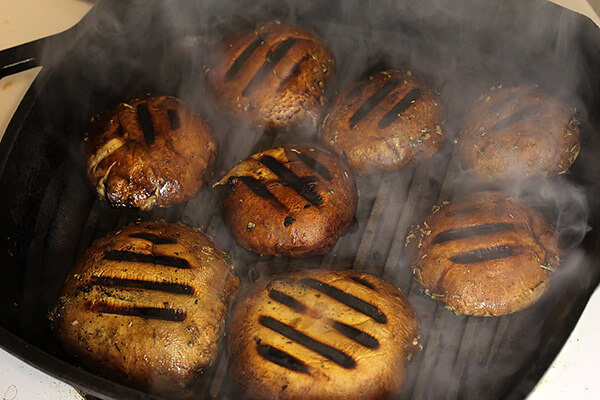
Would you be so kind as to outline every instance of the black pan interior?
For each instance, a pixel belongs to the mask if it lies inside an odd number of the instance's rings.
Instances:
[[[600,169],[596,167],[600,98],[600,33],[588,19],[543,1],[483,1],[475,0],[282,2],[278,1],[130,1],[102,0],[76,28],[63,35],[45,51],[44,68],[15,115],[0,147],[0,344],[23,359],[89,393],[104,398],[146,398],[150,396],[89,373],[60,349],[45,317],[66,274],[93,240],[118,227],[136,220],[180,221],[201,228],[212,236],[219,248],[229,252],[245,285],[278,272],[308,268],[354,268],[381,275],[399,287],[409,298],[421,318],[424,349],[409,365],[400,399],[513,399],[525,397],[559,351],[597,284]],[[96,199],[84,180],[81,142],[90,118],[125,99],[150,92],[183,97],[213,122],[221,149],[214,178],[254,151],[276,144],[314,141],[314,131],[296,131],[278,135],[268,134],[228,120],[214,106],[203,85],[205,60],[222,35],[272,19],[299,24],[320,33],[334,53],[339,69],[330,94],[368,72],[385,67],[408,68],[439,92],[446,109],[446,131],[450,137],[442,153],[417,168],[357,179],[360,198],[355,225],[327,255],[303,260],[259,257],[239,247],[229,235],[220,218],[220,191],[204,189],[184,205],[144,213],[133,210],[113,209]],[[578,107],[583,137],[582,153],[567,175],[542,182],[528,181],[510,189],[546,213],[560,231],[565,256],[551,290],[537,305],[523,312],[500,318],[472,318],[454,315],[423,295],[412,281],[402,245],[410,225],[424,219],[434,204],[480,188],[463,172],[455,158],[453,140],[466,107],[491,85],[538,84]],[[214,367],[198,380],[195,398],[235,398],[224,374],[227,358],[222,354]]]

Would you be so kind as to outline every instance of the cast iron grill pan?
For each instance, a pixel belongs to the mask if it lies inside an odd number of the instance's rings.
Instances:
[[[46,315],[66,275],[93,240],[132,221],[159,219],[202,227],[222,250],[228,251],[245,285],[275,273],[310,268],[357,269],[383,276],[406,293],[421,319],[423,351],[410,363],[400,399],[518,399],[527,395],[563,345],[598,282],[597,233],[599,172],[592,161],[600,145],[597,134],[599,101],[600,37],[596,28],[584,18],[542,2],[425,1],[418,10],[413,2],[306,2],[291,8],[279,2],[220,4],[216,2],[122,2],[105,0],[96,5],[87,17],[72,30],[48,40],[41,60],[44,68],[17,111],[0,146],[0,344],[20,358],[94,396],[105,398],[155,398],[91,373],[62,351],[49,327]],[[359,201],[356,222],[327,255],[301,260],[261,257],[239,247],[230,236],[220,215],[221,191],[205,189],[183,205],[149,212],[112,208],[96,199],[84,179],[81,141],[90,117],[130,97],[148,92],[181,96],[214,120],[220,148],[215,179],[253,151],[284,143],[311,142],[313,132],[293,132],[276,136],[225,122],[203,91],[204,55],[221,34],[275,18],[305,26],[324,37],[336,57],[338,73],[332,92],[364,74],[385,67],[408,67],[438,91],[447,107],[446,130],[450,137],[443,151],[420,167],[358,179]],[[534,81],[561,96],[567,70],[582,73],[572,84],[578,96],[572,97],[581,113],[583,139],[582,154],[568,174],[549,183],[530,183],[521,192],[526,199],[533,199],[561,229],[565,256],[549,294],[529,310],[499,318],[458,317],[427,297],[413,280],[404,255],[404,241],[411,224],[422,221],[434,205],[479,187],[460,169],[452,142],[465,107],[484,90],[498,82]],[[537,192],[556,187],[578,187],[591,208],[588,223],[592,228],[581,244],[582,234],[568,229],[557,207],[538,199]],[[222,350],[216,364],[197,381],[194,398],[220,399],[237,398],[225,376],[227,361]],[[0,54],[0,65],[26,60],[21,69],[34,64],[42,46],[30,45]],[[537,35],[525,40],[523,34],[532,23],[541,24]],[[163,21],[168,14],[178,23]],[[565,25],[579,28],[565,33]]]

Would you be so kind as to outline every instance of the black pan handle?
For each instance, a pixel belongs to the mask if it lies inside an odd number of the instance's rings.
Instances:
[[[10,75],[24,71],[41,65],[41,58],[44,47],[50,42],[55,40],[60,34],[56,34],[19,45],[0,51],[0,79]]]

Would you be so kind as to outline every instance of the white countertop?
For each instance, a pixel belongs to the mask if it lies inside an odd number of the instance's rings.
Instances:
[[[567,398],[576,398],[580,400],[600,399],[600,381],[597,377],[597,361],[600,356],[600,343],[597,339],[600,328],[600,319],[596,317],[600,312],[600,294],[596,290],[569,339],[528,400],[561,400]],[[80,0],[0,0],[0,50],[68,29],[78,21],[92,6],[92,2]],[[71,387],[39,371],[0,349],[0,400],[79,400],[83,397]],[[39,70],[37,68],[0,80],[0,138],[1,138],[14,112]],[[588,1],[582,0],[556,0],[554,2],[589,16],[599,26],[600,19]],[[596,9],[600,9],[600,0],[590,0]]]

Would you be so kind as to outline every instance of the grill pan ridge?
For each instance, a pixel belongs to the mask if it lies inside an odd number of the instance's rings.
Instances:
[[[407,364],[407,378],[398,399],[524,399],[562,347],[598,282],[598,245],[600,170],[593,161],[600,147],[598,132],[600,101],[600,31],[587,19],[542,1],[506,1],[500,2],[426,0],[419,6],[409,1],[310,1],[295,5],[274,1],[254,2],[134,1],[101,0],[75,28],[48,41],[42,63],[44,67],[15,114],[0,146],[0,320],[0,345],[26,361],[92,395],[107,399],[150,399],[157,398],[89,373],[61,350],[45,317],[66,275],[92,241],[118,227],[137,220],[163,220],[201,227],[230,257],[245,285],[276,273],[317,267],[336,269],[352,268],[382,276],[400,289],[409,298],[421,320],[423,351]],[[125,99],[148,92],[181,96],[220,125],[223,119],[203,89],[204,57],[221,35],[271,19],[298,24],[322,35],[336,58],[338,72],[329,95],[370,70],[391,66],[408,67],[436,90],[447,105],[445,129],[450,137],[443,151],[419,167],[356,179],[360,195],[355,224],[327,255],[305,259],[261,257],[237,246],[224,226],[220,210],[221,192],[205,188],[185,204],[149,212],[112,208],[96,199],[85,181],[81,143],[89,118]],[[477,187],[461,170],[452,141],[465,108],[481,93],[499,82],[517,80],[532,81],[563,97],[565,80],[576,89],[574,98],[582,123],[582,154],[567,174],[543,185],[571,187],[589,203],[588,235],[566,229],[562,238],[567,251],[549,294],[528,310],[498,318],[458,317],[424,295],[413,279],[403,251],[410,225],[421,221],[435,205]],[[215,170],[215,180],[254,150],[311,140],[311,133],[293,132],[275,136],[228,122],[217,130],[220,149]],[[216,364],[199,379],[194,390],[196,398],[224,399],[236,397],[225,376],[227,360],[222,348]],[[548,213],[561,231],[560,211],[535,196],[540,187],[533,184],[521,193]],[[489,21],[511,21],[509,26]],[[532,34],[531,24],[540,26]]]

